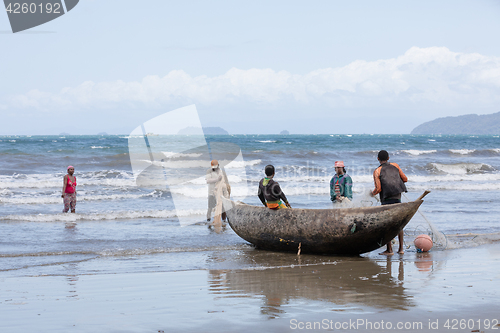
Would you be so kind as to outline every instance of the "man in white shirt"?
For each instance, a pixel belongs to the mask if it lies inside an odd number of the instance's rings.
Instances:
[[[206,181],[208,185],[208,200],[207,223],[211,220],[212,211],[215,207],[217,203],[216,192],[217,187],[224,177],[224,181],[227,186],[227,190],[229,193],[230,189],[228,181],[227,176],[224,171],[220,168],[217,160],[211,160],[211,168],[208,169],[206,173]],[[224,211],[222,214],[222,220],[225,221],[226,219],[226,214]]]

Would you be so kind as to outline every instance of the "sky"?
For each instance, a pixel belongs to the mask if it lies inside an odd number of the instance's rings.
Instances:
[[[276,134],[286,129],[292,134],[406,134],[422,123],[436,118],[469,114],[490,114],[500,111],[500,0],[452,1],[334,1],[251,1],[81,0],[76,7],[61,17],[23,32],[12,33],[6,11],[0,14],[0,135],[75,134],[128,134],[143,123],[172,110],[195,104],[203,127],[222,127],[231,134]]]

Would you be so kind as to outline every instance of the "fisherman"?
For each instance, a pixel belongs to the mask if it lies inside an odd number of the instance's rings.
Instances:
[[[344,200],[348,202],[348,201],[352,200],[352,180],[350,176],[346,172],[345,166],[343,161],[336,161],[334,165],[336,174],[332,178],[330,182],[330,191],[331,201],[334,203],[338,202],[339,203]]]
[[[378,159],[380,166],[375,170],[373,174],[375,186],[374,190],[370,192],[372,197],[379,194],[381,204],[383,205],[401,203],[401,192],[408,192],[404,183],[408,180],[406,176],[397,163],[388,163],[389,155],[387,151],[381,150],[378,154]],[[403,231],[402,229],[398,235],[399,243],[399,248],[398,253],[403,255],[404,251],[403,245],[404,245]],[[388,255],[393,255],[392,241],[387,242],[387,250],[379,254]]]
[[[230,188],[227,176],[224,170],[219,167],[219,162],[215,159],[211,161],[211,168],[208,169],[206,173],[206,181],[208,185],[208,201],[207,222],[210,222],[212,213],[212,210],[216,207],[217,203],[217,199],[216,194],[217,188],[223,181],[227,189],[227,194],[226,191],[222,192],[229,196],[230,192]],[[225,221],[226,219],[226,214],[224,211],[222,214],[222,220]]]
[[[278,183],[279,182],[274,181],[273,178],[275,174],[275,169],[273,165],[267,165],[265,168],[266,177],[261,180],[259,184],[258,196],[264,206],[273,209],[291,208],[290,204],[289,204],[285,195],[282,191]]]

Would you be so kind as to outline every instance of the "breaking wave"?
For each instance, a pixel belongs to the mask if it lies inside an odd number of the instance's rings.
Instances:
[[[490,165],[482,163],[463,163],[449,164],[433,163],[429,163],[426,167],[433,172],[437,172],[441,173],[458,175],[463,174],[467,174],[482,173],[486,172],[495,171],[495,169]]]
[[[449,151],[454,154],[456,154],[465,155],[470,154],[476,151],[475,149],[450,149]]]
[[[20,205],[27,204],[58,204],[62,203],[62,199],[59,192],[52,195],[41,196],[26,196],[0,197],[0,203],[9,204],[16,204]],[[112,200],[135,199],[152,196],[156,192],[155,191],[145,194],[121,194],[99,195],[78,195],[78,201],[81,202],[89,201]]]
[[[402,150],[402,152],[406,153],[413,156],[417,156],[425,154],[430,154],[437,153],[437,150],[417,150],[411,149],[409,150]]]
[[[135,211],[114,211],[98,213],[78,213],[70,214],[66,213],[52,214],[34,214],[12,215],[1,216],[0,220],[5,221],[39,222],[68,222],[91,221],[121,220],[130,219],[153,218],[172,218],[206,214],[206,210],[202,209],[198,210],[194,209],[188,210],[157,210]]]

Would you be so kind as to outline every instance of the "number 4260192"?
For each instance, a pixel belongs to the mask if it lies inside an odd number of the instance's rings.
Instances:
[[[449,329],[455,330],[460,329],[462,330],[467,329],[491,329],[498,330],[500,327],[498,319],[491,319],[493,320],[485,319],[481,320],[481,319],[476,320],[470,319],[469,320],[463,319],[447,319],[444,325],[444,328]]]
[[[9,3],[7,7],[6,6],[6,11],[10,14],[22,14],[33,13],[31,14],[38,13],[46,13],[61,14],[61,3],[46,3],[45,6],[41,3],[40,4],[32,3]]]

